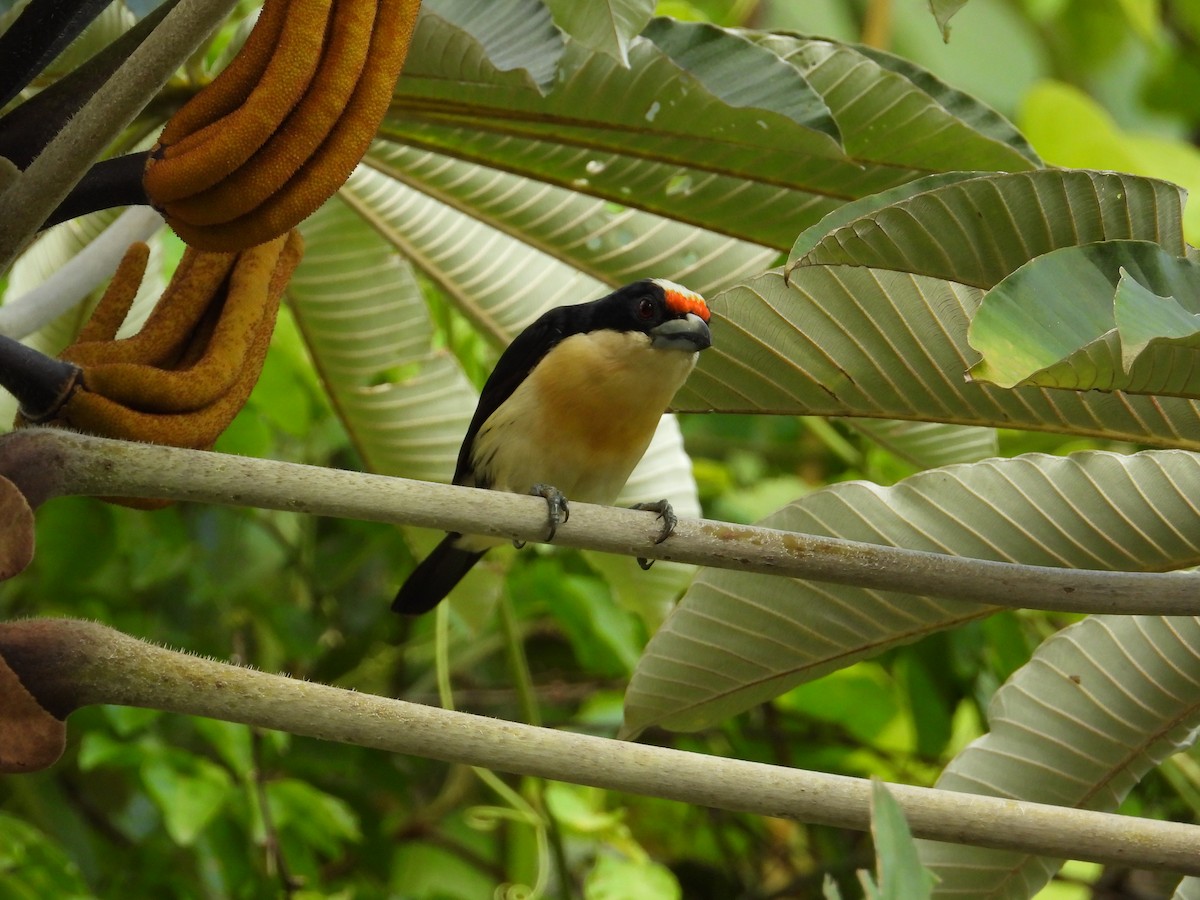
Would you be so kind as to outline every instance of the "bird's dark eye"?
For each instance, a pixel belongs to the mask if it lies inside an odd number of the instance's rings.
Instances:
[[[648,321],[654,318],[656,311],[653,301],[649,299],[643,299],[639,301],[636,312],[639,319],[644,321]]]

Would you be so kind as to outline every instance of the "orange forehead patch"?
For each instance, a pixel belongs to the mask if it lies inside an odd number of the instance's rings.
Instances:
[[[706,302],[702,296],[682,286],[664,279],[653,279],[654,283],[664,290],[666,307],[673,313],[679,315],[694,313],[707,323],[710,319],[710,312]]]

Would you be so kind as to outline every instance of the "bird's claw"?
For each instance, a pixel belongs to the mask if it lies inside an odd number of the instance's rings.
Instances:
[[[531,495],[543,497],[547,501],[548,511],[548,533],[545,539],[546,542],[551,542],[556,534],[558,527],[569,520],[569,506],[566,498],[560,490],[550,485],[539,483],[532,486],[530,491]]]
[[[656,501],[634,504],[631,509],[658,512],[658,517],[663,523],[659,536],[655,540],[655,544],[662,544],[673,532],[678,522],[678,518],[668,500],[664,499]],[[653,564],[654,560],[639,557],[637,561],[643,570],[648,570]]]

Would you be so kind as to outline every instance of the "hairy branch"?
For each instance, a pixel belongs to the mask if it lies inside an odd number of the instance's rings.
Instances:
[[[0,195],[0,271],[6,270],[15,256],[108,145],[157,93],[170,76],[220,23],[233,7],[236,0],[185,0],[169,14],[29,166]]]
[[[345,518],[403,524],[537,542],[545,537],[545,503],[537,498],[332,469],[105,439],[51,429],[29,429],[0,437],[0,472],[19,486],[33,506],[58,495],[159,498],[274,509]],[[1090,613],[1172,615],[1200,615],[1200,576],[1188,573],[1132,573],[1018,565],[705,520],[681,520],[674,534],[662,545],[653,542],[660,529],[652,513],[574,503],[570,520],[557,530],[556,545],[844,584],[1009,607]]]
[[[723,758],[536,727],[420,705],[287,678],[156,647],[92,622],[42,619],[0,625],[0,653],[29,693],[60,718],[82,705],[107,703],[152,708],[231,721],[344,743],[720,808],[863,830],[869,828],[871,783],[867,780]],[[1141,868],[1159,868],[1200,875],[1200,827],[926,788],[889,784],[917,837]]]

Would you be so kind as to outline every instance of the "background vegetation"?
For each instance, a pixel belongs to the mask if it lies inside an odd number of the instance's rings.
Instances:
[[[206,721],[115,707],[77,713],[67,757],[50,772],[0,782],[0,896],[347,897],[478,898],[505,884],[535,884],[542,868],[568,872],[575,889],[594,897],[814,897],[828,874],[852,897],[873,853],[866,835],[531,780],[508,780],[509,795],[468,769]],[[478,108],[429,115],[438,45],[433,38],[414,54],[382,140],[339,198],[305,225],[311,251],[290,292],[259,387],[216,449],[233,453],[441,479],[499,343],[538,306],[597,296],[603,282],[642,276],[656,257],[693,271],[692,285],[710,294],[784,261],[795,235],[829,209],[770,214],[683,171],[651,188],[651,164],[614,173],[600,159],[582,161],[582,194],[564,188],[571,159],[545,155],[546,187],[515,183],[524,147],[472,145]],[[648,639],[692,572],[662,564],[644,576],[629,561],[543,548],[495,554],[441,622],[446,646],[440,692],[435,618],[402,623],[386,610],[395,586],[436,536],[273,512],[182,505],[148,515],[81,499],[59,499],[38,512],[38,556],[29,571],[0,588],[0,616],[87,616],[173,646],[337,685],[436,704],[450,683],[457,708],[606,735],[618,733],[625,691]],[[1165,0],[972,0],[954,20],[947,45],[923,2],[674,1],[658,10],[682,19],[820,34],[890,50],[1009,116],[1046,164],[1147,174],[1185,185],[1200,183],[1200,159],[1191,141],[1200,122],[1200,3]],[[714,754],[931,785],[949,760],[984,730],[985,712],[998,687],[1074,616],[1023,611],[992,614],[852,665],[684,734],[652,727],[641,739]],[[823,417],[710,414],[679,417],[686,464],[670,426],[629,492],[639,498],[668,494],[682,510],[751,523],[824,486],[860,479],[887,486],[930,465],[930,454],[901,439]],[[1200,811],[1200,761],[1191,751],[1174,755],[1136,786],[1121,810],[1188,821]],[[957,432],[944,463],[984,455],[1136,448],[1130,437],[1001,430],[997,436]],[[8,297],[43,279],[109,221],[102,214],[61,227],[40,240],[7,277]],[[1044,895],[1072,899],[1117,886],[1132,896],[1169,896],[1169,878],[1074,865]],[[115,4],[53,70],[66,71],[146,9]],[[321,278],[341,268],[347,296],[368,287],[382,298],[345,323],[328,313]],[[959,147],[960,161],[939,168],[1020,169],[1020,140],[1008,134],[1005,149]],[[678,225],[707,204],[706,232],[680,250]],[[661,235],[621,205],[621,189],[647,192],[628,202],[662,216]],[[240,24],[223,29],[196,68],[220,64]],[[464,42],[448,2],[437,37],[460,53]],[[35,340],[59,347],[78,324],[77,317],[49,326]],[[165,272],[180,255],[179,242],[164,235],[154,248]],[[534,302],[512,305],[533,280],[546,286]],[[590,100],[620,109],[621,87]],[[478,176],[464,166],[492,155],[495,167]],[[1183,219],[1193,242],[1200,227],[1193,210]],[[515,77],[497,82],[523,103]],[[699,383],[689,401],[699,409],[708,386]],[[554,82],[553,64],[531,74]],[[799,187],[785,201],[804,207]]]

